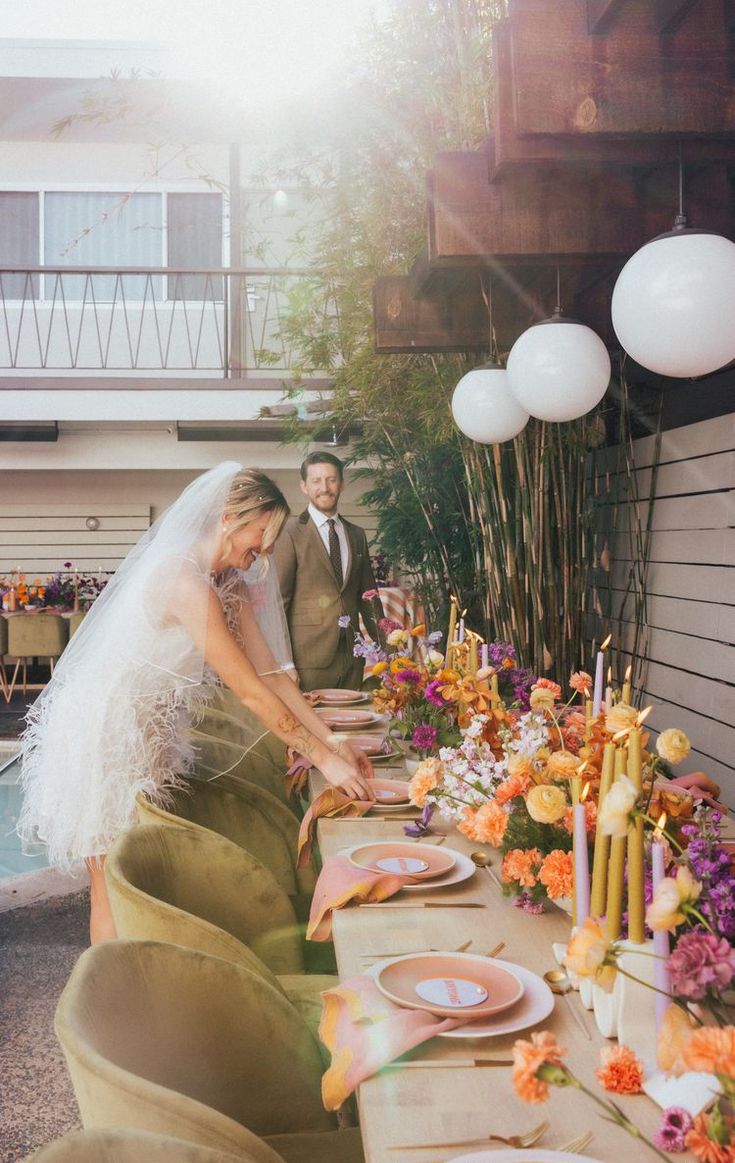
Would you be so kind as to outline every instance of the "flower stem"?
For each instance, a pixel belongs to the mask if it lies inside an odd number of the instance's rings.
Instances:
[[[584,1093],[606,1112],[608,1118],[624,1129],[633,1137],[641,1141],[661,1159],[667,1163],[671,1163],[670,1157],[657,1148],[627,1117],[617,1105],[602,1099],[572,1075],[573,1084]]]

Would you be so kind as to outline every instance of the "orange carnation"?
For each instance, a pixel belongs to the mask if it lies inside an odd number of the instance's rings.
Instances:
[[[511,849],[505,854],[501,869],[501,877],[505,883],[518,882],[523,888],[533,888],[537,882],[537,871],[542,861],[542,854],[538,848],[530,849]]]
[[[530,1103],[539,1103],[547,1100],[549,1093],[549,1083],[535,1077],[539,1068],[548,1063],[555,1066],[562,1066],[562,1056],[566,1050],[559,1046],[553,1034],[547,1030],[531,1034],[531,1041],[517,1040],[513,1048],[514,1063],[512,1077],[514,1089],[521,1100]]]
[[[622,1094],[637,1094],[641,1092],[643,1076],[643,1065],[630,1047],[621,1044],[602,1047],[600,1058],[601,1066],[596,1071],[597,1078],[606,1090]]]
[[[480,807],[468,821],[466,813],[462,823],[466,823],[466,828],[459,827],[469,839],[483,843],[490,843],[495,847],[499,847],[503,839],[508,823],[508,816],[495,800],[489,800]]]
[[[530,786],[531,782],[530,776],[522,772],[510,775],[495,789],[495,797],[498,804],[502,805],[516,797],[524,795]]]
[[[572,897],[574,890],[574,863],[572,853],[556,849],[545,857],[538,874],[538,880],[546,887],[549,898],[555,900],[561,897]]]
[[[709,1118],[707,1112],[702,1112],[695,1117],[693,1127],[687,1134],[685,1142],[687,1147],[701,1163],[732,1163],[735,1158],[735,1149],[731,1131],[729,1144],[721,1144],[710,1138],[708,1134]],[[727,1124],[731,1128],[732,1124],[728,1120]]]
[[[692,1070],[725,1075],[729,1077],[735,1077],[735,1026],[725,1027],[701,1027],[693,1032],[683,1048],[682,1057],[685,1066]]]

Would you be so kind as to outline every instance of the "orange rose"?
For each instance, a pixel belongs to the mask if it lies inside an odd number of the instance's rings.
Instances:
[[[682,1059],[685,1066],[692,1070],[725,1075],[729,1077],[735,1077],[735,1029],[732,1025],[725,1027],[702,1027],[694,1031],[684,1046],[682,1052]]]
[[[567,947],[567,951],[563,959],[563,965],[573,974],[579,977],[590,977],[608,993],[613,989],[617,968],[611,958],[610,945],[599,923],[589,916],[573,935]]]
[[[673,1002],[665,1010],[658,1035],[657,1050],[657,1063],[664,1072],[679,1075],[684,1072],[684,1053],[697,1023],[693,1016]]]

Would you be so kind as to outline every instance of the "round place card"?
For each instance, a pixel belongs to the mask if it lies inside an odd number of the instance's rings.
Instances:
[[[415,984],[415,992],[422,1000],[437,1004],[443,1007],[460,1009],[475,1006],[487,1000],[488,992],[481,984],[463,978],[451,977],[423,979]]]
[[[426,861],[413,857],[394,856],[392,857],[384,857],[375,861],[375,867],[386,872],[408,875],[424,872],[429,869],[429,865]]]

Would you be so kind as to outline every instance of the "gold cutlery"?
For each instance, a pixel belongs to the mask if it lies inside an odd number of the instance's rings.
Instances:
[[[564,1152],[569,1153],[578,1153],[586,1147],[593,1137],[593,1133],[589,1131],[578,1136],[554,1149],[560,1153]]]
[[[477,868],[485,869],[498,888],[502,890],[502,884],[496,872],[491,866],[492,862],[490,857],[485,853],[481,851],[475,851],[470,854],[470,858]]]
[[[370,960],[408,955],[419,954],[427,952],[448,952],[447,950],[436,947],[429,947],[427,948],[404,951],[379,951],[360,955],[360,960]],[[454,949],[449,952],[464,952],[472,945],[472,938]],[[485,954],[488,956],[494,955],[492,954]]]
[[[564,969],[553,969],[544,973],[543,978],[553,993],[562,997],[567,1010],[575,1021],[587,1039],[591,1041],[591,1035],[581,1014],[570,1000],[567,995],[573,988],[571,981]]]
[[[490,950],[483,955],[490,958],[496,957],[505,947],[505,941],[500,941]]]
[[[549,1123],[545,1121],[523,1134],[506,1137],[493,1134],[460,1140],[428,1144],[403,1144],[390,1148],[395,1150],[412,1149],[431,1149],[455,1147],[488,1141],[500,1142],[513,1148],[519,1149],[532,1146],[541,1138],[548,1129]]]
[[[418,908],[485,908],[486,906],[480,902],[397,902],[386,902],[360,903],[358,907],[363,908],[376,909],[383,908],[387,909]]]
[[[449,1058],[444,1060],[427,1059],[423,1060],[418,1059],[404,1062],[392,1062],[380,1069],[445,1069],[457,1067],[469,1068],[474,1067],[489,1067],[500,1066],[507,1067],[513,1065],[513,1059],[490,1059],[478,1058],[456,1059]],[[444,1144],[432,1144],[432,1146],[441,1146]]]

